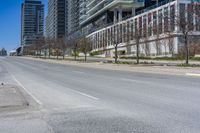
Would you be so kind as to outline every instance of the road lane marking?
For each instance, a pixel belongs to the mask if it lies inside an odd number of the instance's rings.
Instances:
[[[144,83],[144,81],[137,80],[125,78],[121,78],[121,80],[125,81],[132,82]]]
[[[191,76],[200,77],[200,74],[192,73],[186,73],[187,76]]]
[[[31,66],[26,65],[22,63],[16,62],[15,63],[17,64],[25,67],[30,69],[39,70],[36,68],[34,68]]]
[[[42,105],[42,103],[30,92],[22,85],[22,83],[17,80],[15,76],[11,74],[12,78],[16,81],[18,85],[22,87],[28,94],[29,95],[40,105]]]
[[[25,67],[26,67],[28,66],[22,63],[16,62],[15,61],[16,64],[21,65]]]
[[[85,93],[83,93],[79,91],[78,91],[68,88],[69,89],[74,92],[79,94],[83,96],[85,96],[94,100],[99,100],[99,98],[95,97]]]
[[[73,71],[74,73],[83,74],[84,74],[84,72],[78,71]]]

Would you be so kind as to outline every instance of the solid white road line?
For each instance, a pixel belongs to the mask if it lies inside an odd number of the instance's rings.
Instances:
[[[200,77],[200,74],[192,73],[186,73],[187,76],[191,76]]]
[[[17,84],[23,88],[28,94],[29,95],[40,105],[42,105],[42,103],[30,92],[23,86],[21,82],[18,81],[14,75],[11,75],[13,79],[17,82]]]

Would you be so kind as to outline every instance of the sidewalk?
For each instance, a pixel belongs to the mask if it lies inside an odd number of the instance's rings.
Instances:
[[[200,68],[185,67],[167,66],[153,66],[137,65],[133,65],[117,64],[113,64],[98,62],[84,62],[76,61],[60,60],[44,59],[28,57],[18,57],[20,58],[32,60],[41,61],[49,63],[58,64],[70,65],[74,66],[90,68],[94,68],[107,70],[111,70],[124,71],[131,72],[148,73],[157,74],[174,75],[191,76],[200,77]]]
[[[177,64],[184,64],[185,62],[185,60],[156,60],[150,59],[152,60],[148,59],[140,59],[140,62],[146,62],[146,63],[148,62],[149,64],[153,63],[155,65],[160,66],[164,65],[173,66],[177,66]],[[114,58],[110,58],[98,57],[87,57],[87,61],[90,62],[105,62],[103,63],[110,62],[114,62]],[[119,62],[127,62],[131,63],[136,62],[136,59],[118,59]],[[200,65],[200,61],[198,61],[190,60],[190,64],[193,64]],[[64,60],[70,60],[68,61],[72,60],[73,62],[74,58],[75,57],[68,56],[64,58],[66,59]],[[77,61],[78,60],[84,61],[84,57],[77,57]],[[56,59],[56,57],[55,56],[51,56],[51,58]],[[59,57],[60,60],[62,60],[62,57]]]

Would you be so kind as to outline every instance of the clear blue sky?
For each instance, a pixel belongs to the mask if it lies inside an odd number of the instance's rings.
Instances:
[[[21,21],[20,23],[21,17],[21,3],[25,0],[0,0],[0,48],[5,47],[8,51],[13,49],[20,45],[20,33]],[[49,0],[43,0],[41,1],[45,4],[45,8],[47,8],[47,1]]]

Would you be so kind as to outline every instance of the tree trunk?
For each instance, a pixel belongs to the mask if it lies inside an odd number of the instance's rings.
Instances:
[[[65,58],[65,50],[63,50],[63,61]]]
[[[85,63],[87,60],[87,54],[85,54]]]
[[[47,55],[47,50],[45,50],[45,60]]]
[[[74,52],[75,62],[77,60],[76,53],[77,53],[75,48]]]
[[[115,63],[118,63],[118,48],[116,44],[115,49]]]
[[[57,61],[58,59],[58,51],[57,53]]]
[[[41,57],[41,53],[42,53],[40,49],[40,59]]]
[[[185,57],[186,55],[185,60],[186,64],[189,64],[189,54],[188,43],[188,39],[186,34],[185,36],[185,49],[186,53]]]
[[[137,49],[136,53],[137,59],[137,64],[139,64],[139,42],[137,40],[136,48],[137,46],[136,50]]]
[[[87,53],[85,53],[85,63],[87,60]]]
[[[51,55],[50,49],[49,47],[49,56],[48,54],[49,57],[48,58],[50,59],[50,53]]]

